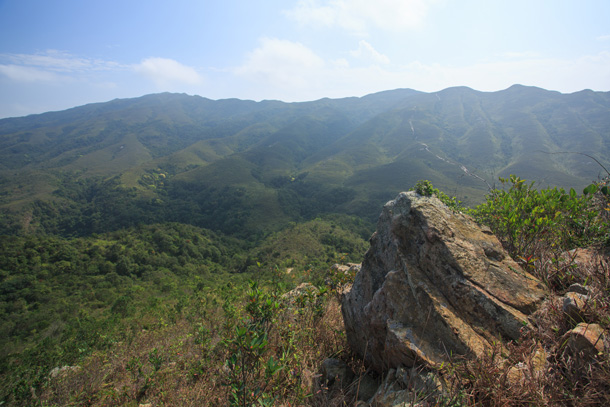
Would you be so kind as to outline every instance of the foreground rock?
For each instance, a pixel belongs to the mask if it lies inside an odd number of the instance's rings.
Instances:
[[[604,330],[600,325],[596,324],[579,323],[575,328],[567,332],[562,339],[562,343],[567,343],[568,348],[574,353],[579,355],[587,359],[591,359],[605,351],[605,345],[606,339]]]
[[[448,359],[449,355],[482,354],[491,342],[506,339],[517,339],[528,322],[527,315],[534,311],[546,295],[542,284],[524,271],[510,258],[490,231],[481,228],[468,216],[454,212],[434,197],[422,197],[413,192],[408,192],[387,203],[384,207],[364,261],[351,289],[343,295],[342,309],[349,344],[377,371],[422,363],[433,367]]]

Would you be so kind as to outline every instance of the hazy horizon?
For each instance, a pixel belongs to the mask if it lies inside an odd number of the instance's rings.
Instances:
[[[372,3],[361,0],[317,0],[267,1],[262,4],[232,0],[223,2],[185,0],[168,3],[159,1],[94,3],[69,0],[57,4],[32,0],[0,0],[0,118],[62,110],[81,105],[168,91],[219,99],[280,100],[288,102],[359,96],[402,87],[430,93],[461,85],[480,91],[498,91],[519,84],[567,93],[588,89],[599,91],[610,91],[610,3],[599,0],[557,4],[552,0],[502,3],[477,0],[454,2],[446,0],[382,0]]]

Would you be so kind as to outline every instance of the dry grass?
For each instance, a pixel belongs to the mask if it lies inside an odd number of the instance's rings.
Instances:
[[[531,271],[546,281],[556,290],[531,318],[531,328],[519,342],[493,348],[485,357],[473,360],[457,359],[443,368],[442,372],[448,385],[445,398],[438,401],[441,406],[579,406],[610,405],[610,358],[606,353],[591,357],[571,352],[562,339],[565,333],[581,322],[597,323],[607,330],[610,323],[610,262],[607,256],[598,253],[590,256],[563,256],[564,260],[558,261],[559,256],[542,256]],[[79,371],[69,371],[49,381],[37,398],[41,405],[76,406],[137,406],[141,404],[181,406],[203,405],[229,406],[230,392],[226,362],[229,351],[223,340],[230,336],[233,328],[219,305],[209,305],[200,318],[201,310],[193,311],[170,325],[150,331],[140,330],[124,341],[116,344],[108,352],[94,354],[83,363]],[[284,367],[265,388],[275,397],[273,406],[351,406],[356,404],[358,380],[351,388],[337,386],[328,387],[320,381],[319,368],[325,358],[335,357],[346,361],[359,377],[367,373],[362,361],[354,357],[347,346],[338,298],[327,295],[321,305],[314,301],[295,306],[281,308],[269,332],[269,344],[263,357],[279,359],[284,355]],[[562,296],[567,286],[574,283],[585,284],[590,294],[581,318],[577,321],[562,311]],[[203,326],[210,335],[206,344],[196,342],[196,326]],[[242,316],[243,304],[237,307],[237,314]],[[264,380],[262,370],[258,380]]]
[[[610,406],[610,357],[606,353],[590,356],[584,353],[574,353],[566,344],[564,334],[581,322],[601,324],[607,334],[610,323],[610,258],[599,251],[587,251],[587,256],[579,256],[572,254],[555,255],[543,254],[529,270],[545,281],[553,291],[550,297],[531,318],[531,330],[527,331],[518,343],[511,343],[504,349],[495,347],[483,358],[471,360],[455,360],[444,371],[451,384],[449,393],[443,402],[447,405],[487,406]],[[591,293],[583,308],[581,316],[577,319],[564,313],[562,308],[563,300],[561,296],[572,283],[584,284]]]
[[[143,330],[135,333],[131,340],[117,343],[107,352],[94,354],[83,362],[80,370],[67,372],[49,380],[43,391],[36,397],[41,405],[74,406],[137,406],[141,404],[155,406],[191,406],[196,405],[229,406],[229,388],[227,384],[227,369],[225,362],[229,351],[222,340],[231,334],[231,328],[225,325],[223,310],[213,309],[207,312],[203,323],[212,336],[207,344],[196,343],[194,329],[196,323],[192,316],[179,319],[175,324],[152,331]],[[278,318],[269,334],[268,356],[280,357],[282,352],[293,352],[285,359],[285,368],[274,378],[274,405],[292,406],[303,405],[325,406],[334,405],[345,405],[347,396],[324,388],[319,382],[318,369],[324,359],[330,356],[349,358],[346,344],[340,307],[337,299],[329,296],[321,312],[312,306],[300,308],[286,308],[279,313]]]
[[[610,406],[610,355],[602,353],[593,356],[574,352],[566,345],[565,334],[580,322],[599,324],[607,334],[610,323],[610,257],[600,249],[563,253],[547,242],[540,242],[532,255],[521,265],[547,285],[551,295],[537,312],[530,316],[530,328],[518,342],[492,348],[484,357],[477,359],[455,359],[440,369],[447,385],[444,397],[437,401],[440,406]],[[81,365],[82,369],[51,379],[37,398],[40,405],[81,406],[194,406],[229,406],[231,393],[226,362],[230,352],[226,341],[232,338],[237,321],[224,313],[217,297],[198,307],[196,298],[191,311],[171,325],[150,331],[138,331],[105,353],[94,354]],[[266,383],[262,369],[254,375],[254,383],[273,397],[275,406],[352,406],[357,403],[358,381],[351,387],[327,386],[320,380],[319,369],[324,359],[333,357],[345,360],[360,379],[367,372],[363,363],[351,354],[347,345],[338,298],[327,295],[322,303],[312,301],[282,308],[275,316],[268,332],[269,343],[260,359],[282,360],[283,369]],[[588,288],[588,298],[577,318],[562,311],[563,296],[571,285],[578,283]],[[236,319],[245,318],[245,303],[235,303]],[[197,340],[198,326],[210,335],[202,342]]]

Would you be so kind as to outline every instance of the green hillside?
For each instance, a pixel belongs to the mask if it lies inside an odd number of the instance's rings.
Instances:
[[[323,359],[337,356],[364,372],[364,367],[348,350],[337,300],[341,285],[354,277],[330,268],[335,263],[361,262],[383,204],[414,184],[430,193],[442,194],[422,179],[471,206],[486,201],[470,213],[490,226],[516,258],[557,293],[575,282],[608,288],[607,273],[576,270],[567,273],[549,266],[561,251],[588,244],[608,245],[607,184],[583,197],[578,193],[602,174],[610,148],[610,93],[586,91],[566,94],[515,85],[505,91],[488,93],[457,87],[430,94],[407,89],[377,93],[360,98],[328,99],[302,103],[272,101],[214,100],[180,94],[161,94],[78,107],[64,111],[0,121],[0,405],[157,405],[229,404],[229,397],[272,405],[274,399],[295,405],[344,405],[351,396],[316,386],[314,378]],[[296,309],[280,296],[303,282],[313,283],[320,291],[305,291],[295,297]],[[537,183],[535,187],[560,186],[539,192],[515,176],[503,181],[508,192],[489,188],[512,173]],[[608,296],[601,296],[594,320],[607,325]],[[539,388],[568,388],[571,379],[560,375]],[[252,368],[237,378],[236,357],[248,357]],[[486,393],[475,384],[465,388],[475,405]],[[551,348],[563,331],[550,329],[540,334]],[[67,366],[66,376],[52,377],[51,370]],[[573,399],[587,393],[579,389],[566,391]],[[483,370],[467,377],[496,377]],[[591,384],[604,376],[587,372]]]
[[[129,206],[140,208],[127,216],[129,225],[148,219],[185,222],[224,232],[263,235],[294,221],[301,221],[328,212],[346,213],[374,220],[380,205],[419,179],[427,179],[468,203],[480,202],[487,189],[500,177],[515,173],[544,185],[580,189],[599,176],[600,167],[586,156],[564,152],[591,154],[601,160],[609,153],[610,97],[607,93],[587,91],[565,94],[516,85],[502,92],[484,93],[461,87],[428,94],[407,89],[388,91],[359,98],[327,99],[303,103],[286,103],[275,101],[212,100],[180,94],[161,94],[78,107],[69,110],[0,121],[0,205],[12,225],[3,230],[22,229],[23,219],[41,205],[54,206],[56,216],[68,211],[76,203],[60,191],[70,182],[103,184],[115,176],[114,187],[122,190]],[[43,219],[32,219],[31,225],[47,222]],[[234,196],[230,203],[219,195]],[[108,217],[108,224],[122,225]],[[106,209],[96,211],[109,216]]]

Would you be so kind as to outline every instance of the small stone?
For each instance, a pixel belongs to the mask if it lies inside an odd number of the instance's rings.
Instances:
[[[308,294],[312,294],[316,295],[320,292],[318,288],[312,284],[308,283],[302,283],[292,290],[282,295],[282,299],[286,300],[289,302],[294,302],[296,298]]]
[[[331,269],[337,272],[345,273],[349,270],[350,266],[347,265],[335,264],[332,267],[331,265]]]
[[[72,372],[77,372],[81,370],[81,366],[65,366],[61,367],[56,367],[51,370],[48,377],[53,378],[62,377],[67,375]]]
[[[359,264],[352,263],[348,263],[349,267],[347,273],[352,273],[352,272],[356,273],[360,271],[361,267],[361,264],[357,263]]]
[[[350,368],[348,367],[346,363],[340,360],[331,358],[326,358],[323,362],[321,367],[322,379],[330,386],[334,385],[337,382],[341,384],[341,386],[348,386],[354,378],[354,374]]]
[[[564,313],[570,318],[575,321],[583,321],[584,317],[584,312],[587,306],[589,300],[589,296],[576,292],[568,292],[564,297],[563,302],[562,309]]]
[[[590,294],[588,288],[580,284],[576,283],[570,286],[567,291],[568,292],[576,293],[584,295],[588,295]]]
[[[600,325],[596,324],[579,323],[575,328],[568,332],[563,336],[564,341],[567,340],[567,347],[573,352],[577,354],[583,354],[589,357],[594,357],[600,353],[604,352],[604,347],[605,334],[604,330]]]
[[[412,372],[411,369],[400,367],[396,369],[390,369],[383,382],[378,388],[378,390],[371,399],[369,405],[377,407],[395,407],[400,406],[421,407],[435,404],[428,403],[433,400],[422,401],[422,398],[426,398],[431,394],[425,394],[410,386],[411,382],[410,376]],[[419,375],[418,371],[414,370],[415,374]]]
[[[535,350],[529,362],[528,363],[520,362],[509,369],[508,375],[508,379],[511,384],[515,385],[527,378],[544,376],[547,357],[547,353],[542,346],[538,345]]]
[[[432,372],[423,370],[415,367],[411,368],[406,368],[400,367],[396,369],[396,381],[401,384],[402,387],[409,389],[421,395],[429,395],[436,394],[442,390],[442,384],[437,375]]]
[[[357,394],[357,399],[363,401],[367,401],[373,397],[377,391],[379,387],[379,383],[370,375],[364,374],[355,380],[353,384],[354,390]]]
[[[318,375],[314,374],[316,373],[306,368],[302,371],[301,377],[301,381],[302,385],[308,392],[312,390],[314,387],[314,379],[320,375]]]

